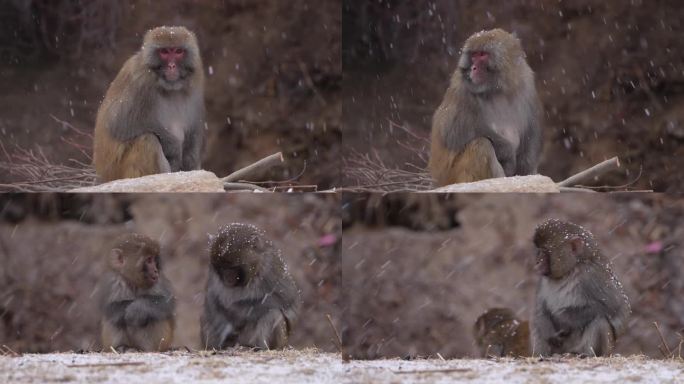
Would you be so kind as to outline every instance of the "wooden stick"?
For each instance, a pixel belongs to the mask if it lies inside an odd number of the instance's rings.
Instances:
[[[598,193],[595,191],[590,189],[575,187],[560,187],[559,185],[559,191],[562,192],[571,192],[590,193]]]
[[[673,354],[666,342],[659,327],[657,322],[653,322],[654,325],[657,331],[663,345],[667,352],[669,358],[673,357]],[[662,349],[661,352],[662,354]]]
[[[240,180],[245,180],[246,177],[252,174],[260,172],[271,167],[276,164],[283,163],[284,159],[282,153],[283,152],[278,152],[262,159],[248,166],[238,170],[227,176],[221,179],[222,182],[232,182]]]
[[[341,355],[344,362],[349,362],[350,358],[350,357],[344,350],[344,346],[343,346],[341,338],[332,320],[332,318],[330,314],[326,314],[326,317],[335,335],[337,340],[336,341],[337,347]]]
[[[620,166],[618,157],[613,157],[594,166],[588,169],[578,173],[556,184],[560,187],[571,187],[576,185],[584,181],[591,180],[597,176],[619,168]]]
[[[271,192],[271,191],[267,189],[253,184],[247,183],[227,182],[223,183],[225,191],[226,190],[256,190],[262,192]]]

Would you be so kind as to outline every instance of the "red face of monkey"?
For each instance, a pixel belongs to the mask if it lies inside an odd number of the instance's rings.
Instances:
[[[148,283],[149,287],[153,285],[158,281],[159,277],[159,271],[156,259],[154,256],[150,255],[144,259],[144,263],[142,268],[144,280]]]
[[[470,53],[471,64],[470,69],[470,76],[471,81],[475,84],[481,84],[486,81],[487,74],[488,68],[489,57],[489,53],[484,51],[478,51]]]
[[[185,48],[177,47],[166,47],[158,49],[158,53],[159,57],[163,63],[163,72],[164,76],[167,81],[174,81],[178,80],[180,76],[179,67],[179,62],[183,60],[186,54]]]

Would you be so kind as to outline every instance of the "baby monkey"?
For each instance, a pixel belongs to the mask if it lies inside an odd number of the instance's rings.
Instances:
[[[261,349],[279,349],[286,346],[294,323],[297,317],[300,304],[298,290],[283,261],[279,250],[267,239],[262,231],[252,225],[233,223],[222,228],[210,242],[210,266],[203,314],[201,318],[201,337],[204,347],[208,349],[223,349],[235,346],[243,346]]]
[[[100,307],[102,313],[101,330],[102,347],[106,350],[114,349],[121,352],[129,350],[152,351],[163,351],[169,348],[173,340],[175,299],[171,290],[170,283],[161,272],[159,243],[146,236],[138,234],[126,234],[117,238],[107,257],[108,271],[102,276],[98,290]]]
[[[537,248],[537,261],[535,267],[541,276],[537,289],[536,302],[532,328],[533,350],[534,355],[573,354],[583,356],[609,356],[614,350],[616,339],[625,330],[630,313],[630,306],[621,284],[612,271],[609,261],[601,251],[594,237],[589,231],[578,225],[560,220],[551,219],[539,225],[536,229],[533,242]]]
[[[491,308],[481,315],[475,323],[473,332],[477,345],[480,349],[481,357],[522,357],[531,356],[530,347],[530,338],[529,323],[526,321],[520,321],[510,309],[506,308]]]

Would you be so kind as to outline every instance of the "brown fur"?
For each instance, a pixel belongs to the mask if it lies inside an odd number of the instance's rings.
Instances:
[[[495,29],[474,34],[465,42],[458,69],[452,75],[451,82],[442,102],[433,117],[431,141],[431,154],[428,168],[437,186],[481,180],[491,178],[535,173],[541,149],[541,132],[539,126],[541,106],[534,84],[534,74],[525,61],[525,55],[519,40],[503,30]],[[464,72],[470,65],[469,52],[484,51],[490,53],[489,65],[493,70],[488,76],[487,81],[479,88],[464,78]],[[498,124],[499,130],[494,128]]]
[[[173,317],[171,320],[154,323],[144,328],[132,329],[128,332],[122,332],[114,327],[108,322],[103,320],[101,324],[101,337],[103,350],[108,351],[119,348],[122,346],[136,346],[130,348],[145,351],[165,351],[169,350],[173,342],[174,337],[175,323]]]
[[[128,142],[117,141],[105,132],[95,136],[94,162],[98,175],[105,181],[129,178],[134,178],[152,174],[170,172],[169,164],[163,156],[161,145],[154,135],[147,134],[140,136]]]
[[[494,308],[488,310],[477,319],[474,328],[474,336],[481,353],[481,357],[524,357],[531,356],[531,350],[530,329],[528,321],[520,321],[509,308]]]
[[[178,96],[190,99],[194,93],[203,94],[204,76],[196,38],[193,33],[182,27],[160,27],[149,31],[145,36],[141,50],[127,60],[110,86],[98,111],[94,133],[93,154],[93,164],[97,173],[104,182],[113,180],[188,169],[179,165],[172,167],[166,157],[158,135],[151,131],[151,126],[159,125],[157,116],[159,105],[165,102],[160,95],[165,92],[157,87],[158,75],[148,67],[158,47],[185,47],[188,51],[188,58],[195,70],[188,79],[188,85],[185,89],[177,91]],[[130,137],[124,140],[118,139],[116,135]],[[202,119],[204,114],[202,102],[200,115]]]
[[[573,354],[585,356],[610,356],[614,350],[617,339],[626,329],[631,311],[629,301],[618,278],[613,272],[610,262],[600,249],[592,233],[577,224],[561,220],[551,219],[539,225],[535,230],[534,243],[537,249],[536,263],[535,267],[541,275],[538,283],[532,327],[533,351],[535,355],[548,356],[555,354]]]
[[[160,248],[158,242],[144,235],[132,233],[123,235],[116,239],[106,260],[108,269],[101,278],[97,291],[102,317],[100,323],[102,349],[108,351],[114,349],[118,351],[134,350],[149,351],[163,351],[169,349],[173,340],[175,325],[174,314],[175,302],[170,283],[162,273],[160,258]],[[150,272],[149,265],[144,263],[152,257],[157,273]],[[156,274],[156,281],[149,277]]]
[[[504,172],[501,166],[497,161],[494,149],[490,141],[485,138],[479,138],[470,142],[461,153],[452,152],[443,147],[440,140],[434,138],[435,132],[439,131],[433,131],[433,143],[431,161],[432,169],[431,167],[432,176],[438,185],[443,186],[458,183],[465,183],[492,178],[503,177]],[[440,166],[433,166],[438,163]]]

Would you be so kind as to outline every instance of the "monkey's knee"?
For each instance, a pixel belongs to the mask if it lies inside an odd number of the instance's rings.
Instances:
[[[470,163],[467,164],[472,171],[470,173],[472,178],[478,180],[493,178],[504,177],[505,175],[504,171],[496,156],[496,153],[492,143],[489,139],[481,137],[475,139],[468,144],[463,151]]]
[[[173,340],[173,324],[169,321],[159,321],[157,323],[130,331],[133,344],[142,351],[165,351],[169,349]]]
[[[145,134],[133,140],[130,144],[126,154],[125,154],[121,164],[123,173],[123,178],[128,178],[139,177],[147,175],[170,172],[170,167],[168,162],[164,155],[161,144],[156,136],[151,134]]]
[[[95,166],[98,173],[104,181],[139,177],[154,174],[170,172],[171,169],[168,160],[165,158],[161,144],[156,136],[152,134],[144,134],[128,142],[119,142],[113,139],[106,144],[101,144],[95,158]]]
[[[581,340],[581,342],[577,349],[571,352],[579,354],[583,354],[590,357],[610,356],[614,350],[615,340],[615,336],[609,323],[605,320],[596,320],[586,328]]]
[[[444,185],[473,182],[486,179],[504,177],[504,171],[496,157],[496,153],[492,144],[489,139],[482,137],[473,140],[459,153],[450,153],[446,158],[445,164],[434,164],[432,169],[439,168],[438,172],[432,172],[436,177],[438,185]]]
[[[103,321],[101,327],[101,339],[102,349],[105,351],[110,351],[113,349],[117,350],[122,347],[126,346],[128,340],[127,339],[124,331],[115,327],[107,321]]]

